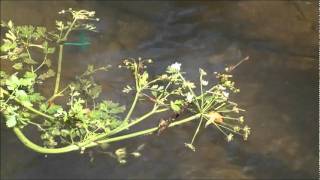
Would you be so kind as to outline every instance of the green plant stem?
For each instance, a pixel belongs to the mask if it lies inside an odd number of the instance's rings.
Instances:
[[[99,144],[115,142],[123,140],[128,139],[139,136],[143,135],[147,135],[158,130],[158,127],[154,127],[152,128],[151,128],[144,130],[128,134],[116,137],[103,140],[102,140],[95,142],[97,143],[93,142],[85,146],[85,148],[87,148],[99,145]],[[169,128],[189,122],[198,118],[202,115],[199,113],[184,119],[172,123],[167,127]]]
[[[79,147],[75,145],[70,145],[65,147],[59,148],[48,148],[40,146],[36,144],[35,144],[28,139],[19,128],[15,127],[14,126],[13,130],[16,135],[21,142],[26,146],[31,149],[39,153],[50,154],[55,154],[64,153],[77,150],[79,149]]]
[[[35,72],[41,68],[45,63],[46,62],[48,53],[46,53],[44,57],[44,60],[42,62],[34,71]]]
[[[134,98],[133,102],[129,110],[129,111],[126,116],[124,120],[125,121],[127,121],[130,117],[137,103],[139,97],[140,91],[137,91]]]
[[[53,95],[54,97],[56,93],[57,94],[59,90],[60,79],[61,75],[62,62],[63,54],[63,47],[64,47],[63,45],[59,45],[59,54],[58,61],[57,72],[55,86]]]
[[[202,114],[200,121],[196,130],[192,139],[191,143],[192,145],[194,141],[196,136],[197,136],[198,133],[200,129],[201,125],[203,121],[203,116]]]
[[[43,49],[43,46],[41,45],[33,44],[29,43],[28,46],[31,47],[36,47],[42,49]]]
[[[63,94],[61,94],[69,88],[69,86],[66,86],[64,89],[59,92],[55,94],[47,100],[47,103],[52,101],[56,98],[60,96],[63,96]]]
[[[77,20],[76,18],[75,18],[70,26],[67,31],[65,35],[62,40],[65,41],[66,41],[67,38],[70,32],[71,32],[74,25]]]
[[[82,149],[79,146],[75,145],[69,145],[65,147],[59,148],[46,148],[38,145],[30,141],[23,133],[19,128],[15,127],[14,126],[13,130],[16,135],[21,142],[26,146],[31,149],[39,153],[48,154],[54,154],[65,153],[78,150]],[[91,142],[83,147],[83,148],[87,148],[96,146],[100,144],[105,143],[115,142],[135,137],[149,134],[158,130],[158,127],[155,127],[148,129],[128,134],[116,137],[98,141],[96,142]],[[172,123],[169,125],[169,128],[179,125],[181,125],[188,122],[196,119],[200,117],[202,115],[200,114],[196,114],[194,115],[189,117]]]
[[[203,75],[201,73],[200,76],[200,86],[201,96],[203,93],[203,84],[202,83],[203,79]],[[203,109],[204,103],[204,99],[202,95],[201,97],[201,109]]]
[[[20,104],[25,108],[31,111],[31,112],[35,112],[34,113],[44,117],[51,120],[54,120],[55,118],[44,113],[33,108],[29,106],[24,105],[23,103],[16,98],[13,98],[13,100]],[[2,93],[8,96],[11,94],[2,88],[0,88],[0,91],[2,91]]]
[[[113,135],[124,130],[129,128],[139,123],[150,116],[156,113],[158,113],[163,112],[169,110],[167,109],[156,110],[156,107],[154,107],[153,110],[141,117],[133,121],[126,126],[122,127],[118,128],[120,129],[115,129],[115,130],[110,132],[109,135]]]
[[[63,44],[60,44],[59,47],[59,55],[58,60],[57,73],[55,85],[53,96],[58,93],[59,89],[60,80],[61,74],[62,63],[63,55],[63,46],[64,48]],[[59,43],[62,41],[66,41],[67,38],[70,32],[71,32],[74,25],[77,20],[78,19],[74,19],[72,23],[66,33],[63,38],[58,40],[58,44]]]
[[[190,91],[195,98],[197,97],[195,93],[192,89],[192,87],[191,89],[188,85],[189,92]],[[179,73],[179,77],[183,80],[184,83],[186,83],[186,81],[184,77],[183,77],[181,73]],[[197,100],[195,104],[196,105],[199,111],[201,111],[201,108]]]
[[[125,126],[121,126],[107,133],[104,133],[94,137],[78,145],[82,147],[90,143],[98,140],[118,133],[124,130],[128,129],[134,125],[137,124],[150,116],[156,113],[159,113],[167,110],[168,109],[163,109],[163,111],[156,111],[156,110],[154,107],[152,110],[139,118],[133,121],[127,125]]]

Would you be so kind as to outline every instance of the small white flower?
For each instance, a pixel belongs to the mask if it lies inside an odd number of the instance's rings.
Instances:
[[[239,132],[241,128],[238,126],[236,126],[233,128],[235,132]]]
[[[227,141],[229,142],[233,140],[233,134],[230,133],[227,137]]]
[[[208,85],[208,81],[202,80],[201,83],[203,86],[207,86]]]
[[[243,136],[244,140],[247,140],[249,135],[250,135],[251,132],[249,127],[247,126],[246,125],[243,129],[244,133]]]
[[[244,121],[244,117],[242,115],[239,119],[240,123],[242,124]]]
[[[229,97],[229,93],[225,91],[222,92],[225,97],[228,98]]]
[[[239,113],[239,108],[235,106],[234,106],[232,110],[233,111],[236,113]]]
[[[191,103],[193,99],[193,96],[189,91],[186,96],[186,99],[188,103]]]
[[[244,126],[243,131],[247,133],[249,136],[250,132],[250,128],[248,126]]]
[[[181,63],[176,62],[170,66],[171,69],[176,71],[180,71],[181,67]]]

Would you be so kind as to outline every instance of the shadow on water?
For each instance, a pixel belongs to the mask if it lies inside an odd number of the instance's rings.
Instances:
[[[83,8],[95,10],[101,20],[97,25],[99,33],[90,35],[91,46],[87,49],[72,47],[66,48],[65,64],[63,73],[65,81],[71,80],[75,74],[82,72],[89,63],[101,65],[109,64],[116,66],[125,56],[155,58],[155,64],[150,66],[150,74],[155,75],[163,71],[166,66],[176,61],[182,62],[184,71],[188,72],[188,79],[197,80],[198,67],[202,67],[209,72],[220,71],[227,65],[233,64],[243,57],[250,56],[250,60],[234,72],[236,82],[241,91],[239,95],[232,98],[246,109],[245,115],[253,131],[252,135],[248,141],[244,142],[238,138],[233,143],[227,143],[219,132],[213,128],[208,128],[201,133],[197,142],[197,150],[194,154],[184,147],[183,143],[189,141],[196,125],[192,124],[169,130],[164,135],[143,137],[115,144],[115,148],[125,146],[134,150],[142,141],[146,143],[142,158],[130,160],[125,166],[102,154],[96,154],[92,164],[86,154],[82,155],[77,152],[61,155],[50,155],[46,157],[26,149],[1,122],[1,177],[6,179],[35,178],[47,179],[58,178],[64,179],[69,178],[77,179],[84,178],[118,178],[157,179],[162,178],[255,179],[316,179],[318,175],[318,129],[317,98],[318,82],[316,1],[242,1],[166,2],[154,1],[150,2],[140,1],[133,2],[99,1],[75,1],[1,1],[1,18],[5,20],[11,19],[18,24],[51,25],[56,16],[56,12],[64,8]],[[117,91],[131,80],[129,73],[117,70],[97,75],[97,80],[102,83],[104,92],[101,96],[127,105],[131,99]],[[154,125],[158,121],[155,117],[153,121],[149,121],[145,126]],[[138,109],[138,113],[143,112],[149,105],[145,105]]]

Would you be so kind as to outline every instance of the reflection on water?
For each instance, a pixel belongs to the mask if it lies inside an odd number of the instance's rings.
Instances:
[[[222,178],[231,179],[250,178],[254,179],[265,178],[317,178],[318,140],[317,105],[316,101],[317,91],[316,18],[316,2],[310,1],[275,1],[271,2],[253,1],[233,2],[229,1],[209,2],[188,2],[184,3],[170,2],[131,2],[75,1],[1,1],[1,17],[7,21],[10,17],[18,24],[27,24],[50,25],[56,17],[56,12],[61,9],[70,7],[96,10],[97,16],[102,19],[98,26],[99,34],[90,34],[91,47],[83,51],[74,47],[68,47],[64,63],[66,69],[63,73],[66,80],[72,79],[73,75],[84,70],[88,63],[103,65],[110,64],[116,66],[125,56],[155,58],[155,64],[150,67],[151,74],[160,73],[168,65],[176,61],[182,62],[184,70],[189,74],[191,81],[197,78],[198,67],[203,67],[209,72],[218,71],[246,56],[250,56],[251,60],[235,71],[236,81],[241,90],[240,94],[233,99],[248,110],[245,115],[254,132],[247,143],[239,139],[228,144],[216,129],[210,129],[202,132],[197,143],[198,150],[194,153],[185,148],[183,143],[191,138],[190,132],[195,128],[195,124],[191,124],[171,130],[159,137],[144,137],[116,144],[117,147],[126,146],[133,148],[138,146],[140,140],[146,142],[146,146],[140,159],[131,161],[123,166],[119,166],[115,161],[100,154],[96,154],[94,163],[90,163],[88,156],[81,155],[77,152],[63,155],[51,155],[46,158],[42,155],[32,152],[21,145],[10,131],[1,125],[1,177],[6,178],[160,178]],[[103,97],[126,104],[131,99],[116,91],[131,80],[128,72],[113,71],[106,74],[100,74],[97,78],[103,85],[104,92]]]

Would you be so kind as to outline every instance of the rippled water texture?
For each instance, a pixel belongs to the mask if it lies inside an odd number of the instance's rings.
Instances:
[[[95,10],[101,19],[98,25],[99,34],[89,34],[92,42],[89,49],[83,50],[67,46],[63,73],[65,81],[71,80],[75,73],[82,72],[89,63],[102,65],[109,64],[116,65],[125,57],[140,57],[154,58],[155,64],[150,67],[151,74],[161,73],[167,65],[179,60],[191,80],[196,80],[199,66],[210,72],[222,70],[224,66],[235,63],[243,57],[250,56],[250,60],[234,72],[236,82],[241,91],[239,95],[232,98],[248,111],[244,114],[254,132],[246,143],[239,138],[231,143],[225,142],[224,137],[214,128],[202,132],[196,142],[197,152],[192,152],[184,147],[183,143],[190,140],[196,124],[191,124],[170,130],[160,137],[154,136],[142,137],[129,141],[113,144],[117,147],[127,146],[133,148],[137,147],[141,141],[146,143],[142,158],[130,160],[128,164],[120,166],[115,160],[102,155],[96,155],[93,163],[89,162],[89,157],[78,152],[62,155],[50,155],[46,158],[24,147],[8,129],[1,125],[1,178],[8,178],[122,178],[151,178],[201,178],[234,179],[247,178],[251,179],[292,178],[317,178],[318,174],[318,74],[316,1],[241,1],[167,2],[153,1],[128,2],[104,1],[1,1],[1,18],[5,20],[11,19],[18,24],[31,24],[53,26],[57,11],[71,7]],[[103,84],[103,97],[126,104],[132,98],[124,96],[119,90],[132,79],[127,72],[113,71],[98,76],[98,81]],[[151,119],[149,126],[158,120]],[[142,111],[147,107],[143,107],[138,110]]]

